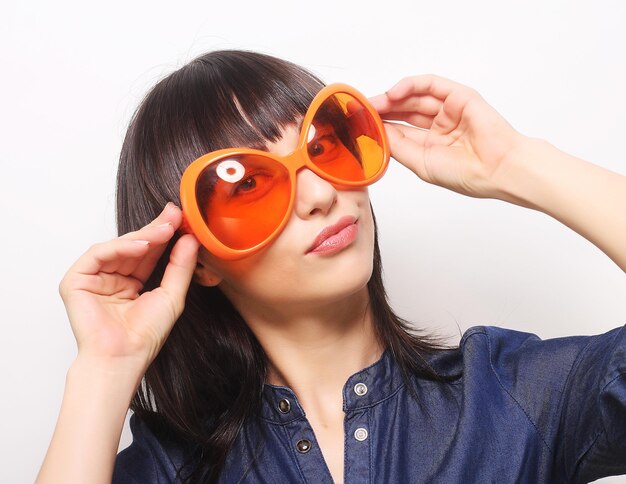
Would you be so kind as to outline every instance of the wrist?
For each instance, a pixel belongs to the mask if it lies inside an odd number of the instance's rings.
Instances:
[[[498,194],[496,198],[527,208],[543,211],[542,204],[546,182],[550,183],[551,172],[555,171],[555,165],[558,161],[560,151],[550,143],[542,139],[520,135],[519,141],[511,151],[499,170],[495,182]]]
[[[142,379],[148,365],[140,361],[129,358],[123,360],[79,354],[68,369],[67,380],[78,380],[83,385],[90,385],[94,391],[100,390],[107,393],[112,392],[118,397],[126,396],[129,403]]]
[[[124,422],[130,403],[143,375],[142,371],[126,362],[79,353],[67,372],[66,383],[61,407],[51,443],[36,482],[110,482]]]

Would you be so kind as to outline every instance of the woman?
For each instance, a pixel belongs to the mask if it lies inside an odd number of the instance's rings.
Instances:
[[[69,270],[59,286],[78,345],[78,356],[69,371],[60,417],[37,482],[110,482],[232,482],[585,482],[605,475],[626,473],[626,387],[624,383],[626,335],[621,328],[595,337],[574,337],[543,341],[532,335],[488,326],[466,331],[459,348],[448,348],[414,330],[395,315],[385,300],[375,226],[365,184],[349,187],[334,183],[308,168],[298,170],[292,212],[279,235],[257,252],[233,259],[218,256],[200,244],[178,209],[181,175],[195,158],[224,148],[253,147],[281,157],[296,150],[305,112],[323,85],[315,76],[288,62],[251,52],[221,51],[203,55],[158,83],[141,104],[130,125],[122,150],[118,179],[118,239],[92,246]],[[473,197],[496,198],[545,212],[586,237],[626,271],[626,178],[565,154],[546,142],[521,136],[473,90],[443,78],[429,75],[408,77],[369,102],[383,117],[392,156],[427,181]],[[116,458],[121,428],[130,403],[134,443]],[[329,236],[348,227],[349,235],[338,241]]]

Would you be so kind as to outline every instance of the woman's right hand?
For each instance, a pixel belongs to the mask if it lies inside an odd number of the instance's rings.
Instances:
[[[106,242],[95,244],[76,261],[64,276],[59,287],[77,343],[79,357],[120,364],[143,372],[157,355],[175,322],[183,311],[186,294],[196,265],[199,243],[192,234],[183,235],[174,246],[160,286],[151,291],[138,295],[182,220],[182,211],[172,203],[168,203],[160,215],[149,224],[141,229]]]

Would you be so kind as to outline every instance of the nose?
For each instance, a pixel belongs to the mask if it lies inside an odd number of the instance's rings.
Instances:
[[[322,178],[306,167],[298,171],[296,175],[296,190],[294,204],[294,210],[300,218],[306,219],[319,213],[326,214],[328,213],[337,200],[337,190],[335,186]]]

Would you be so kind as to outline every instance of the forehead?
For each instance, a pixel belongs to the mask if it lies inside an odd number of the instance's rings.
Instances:
[[[285,126],[281,131],[281,138],[275,142],[268,141],[261,149],[263,150],[279,156],[286,156],[296,149],[302,124],[302,119],[298,119],[295,123]]]

